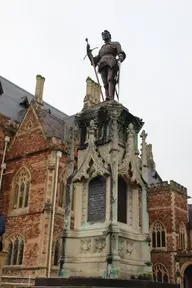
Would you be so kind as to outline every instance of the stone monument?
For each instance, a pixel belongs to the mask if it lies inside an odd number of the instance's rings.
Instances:
[[[74,190],[75,207],[74,212],[75,223],[74,230],[69,230],[71,197],[67,197],[69,200],[67,204],[65,219],[66,225],[63,237],[63,252],[60,270],[60,276],[66,276],[122,278],[128,279],[133,275],[137,276],[143,274],[148,274],[152,272],[150,256],[148,222],[147,201],[147,183],[148,179],[146,134],[143,130],[141,134],[142,142],[142,153],[139,159],[138,140],[138,134],[144,124],[141,119],[132,115],[127,109],[117,102],[113,100],[95,104],[77,114],[75,119],[79,134],[79,144],[77,170],[71,173],[70,180],[71,186],[70,191]]]

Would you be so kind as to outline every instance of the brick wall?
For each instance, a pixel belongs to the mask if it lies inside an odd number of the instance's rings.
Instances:
[[[178,238],[179,240],[179,227],[182,222],[187,232],[188,215],[187,194],[186,188],[173,181],[170,181],[170,185],[168,182],[152,186],[149,190],[148,204],[149,214],[149,223],[151,228],[155,221],[160,221],[164,225],[166,233],[166,248],[151,248],[151,253],[152,261],[153,265],[157,263],[161,263],[165,266],[169,273],[170,280],[173,284],[176,280],[175,275],[175,256],[177,255],[179,247]]]
[[[54,172],[55,166],[51,166],[50,161],[52,156],[51,145],[51,140],[45,137],[42,127],[32,106],[31,106],[25,116],[15,136],[12,140],[9,147],[6,158],[7,167],[3,179],[2,187],[3,195],[0,199],[0,205],[6,217],[5,250],[7,250],[9,241],[16,235],[21,235],[25,241],[23,263],[20,267],[12,265],[3,267],[3,279],[7,282],[7,275],[14,278],[20,276],[20,277],[42,275],[46,275],[47,267],[48,251],[50,235],[50,226],[52,214],[51,210],[48,204],[52,201],[53,186],[55,174]],[[31,178],[30,185],[29,203],[27,209],[19,209],[13,210],[13,201],[15,192],[14,180],[17,174],[24,166],[29,173]],[[55,238],[62,232],[64,223],[64,214],[56,210],[53,244],[54,249]],[[60,161],[56,208],[58,208],[58,201],[59,185],[62,172],[66,165],[66,156],[63,156]],[[2,138],[4,138],[4,132],[0,129],[0,152],[2,148]],[[54,148],[57,149],[57,144],[60,141],[54,140]],[[63,149],[63,145],[59,144],[59,148]]]

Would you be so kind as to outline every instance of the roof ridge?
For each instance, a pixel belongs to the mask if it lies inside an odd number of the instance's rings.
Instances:
[[[6,81],[18,88],[24,92],[28,94],[34,99],[35,97],[35,95],[34,95],[21,87],[11,81],[4,77],[0,75],[0,79],[1,78],[5,81]],[[50,104],[45,101],[43,101],[44,103],[48,105],[52,108],[53,108],[59,112],[60,112],[66,115],[66,117],[70,116],[57,108]]]
[[[25,92],[29,94],[34,98],[34,95],[29,92],[26,90],[22,88],[16,84],[9,80],[0,75],[0,79],[1,78],[6,81],[20,89]]]

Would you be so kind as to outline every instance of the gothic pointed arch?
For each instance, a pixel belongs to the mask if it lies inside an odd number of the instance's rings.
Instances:
[[[5,239],[5,243],[7,251],[8,251],[6,265],[22,265],[23,263],[24,254],[25,242],[25,238],[22,234],[18,233],[15,233],[10,235]]]
[[[99,175],[109,175],[109,166],[101,156],[95,144],[95,130],[96,128],[93,120],[91,120],[89,128],[88,127],[87,140],[88,146],[86,150],[86,154],[84,159],[80,167],[77,171],[73,178],[73,181],[81,180],[83,178],[88,179],[91,177],[93,178]]]
[[[140,172],[139,167],[138,155],[135,154],[134,144],[135,140],[135,131],[132,123],[130,123],[127,129],[127,140],[125,152],[124,156],[122,159],[121,163],[119,164],[118,171],[119,175],[120,175],[127,178],[129,182],[138,184],[139,185],[142,187],[144,185],[144,181],[143,180]]]
[[[156,283],[157,282],[169,283],[169,274],[167,269],[163,264],[159,263],[155,263],[153,266],[153,279]]]
[[[16,174],[13,181],[13,209],[19,209],[28,207],[29,202],[31,177],[31,175],[29,171],[26,167],[21,167],[17,173]]]
[[[151,232],[151,236],[152,242],[151,244],[153,249],[158,249],[167,247],[166,246],[166,229],[163,223],[159,221],[155,221],[151,226],[150,230]]]

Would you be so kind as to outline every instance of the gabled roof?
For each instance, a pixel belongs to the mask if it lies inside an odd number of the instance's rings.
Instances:
[[[0,89],[2,93],[3,91],[2,95],[0,92],[0,113],[17,122],[20,123],[24,116],[28,106],[34,98],[34,97],[35,96],[14,84],[8,80],[0,76]],[[63,120],[69,116],[49,104],[45,102],[44,101],[44,105],[43,109],[50,112],[51,114],[60,119]]]

